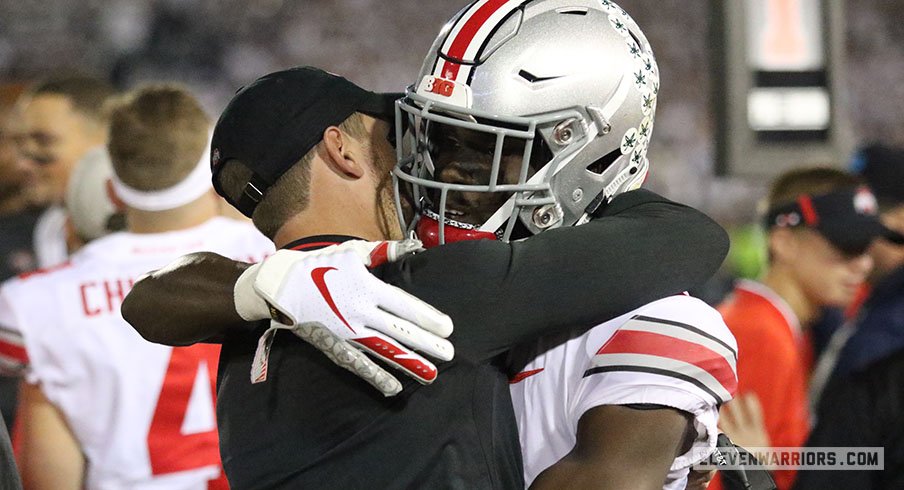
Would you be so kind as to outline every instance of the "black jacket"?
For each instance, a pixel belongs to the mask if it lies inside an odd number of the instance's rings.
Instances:
[[[884,447],[884,471],[798,471],[795,490],[849,489],[866,490],[904,490],[904,349],[894,354],[860,372],[834,379],[824,392],[817,415],[817,423],[807,443],[807,447]]]
[[[224,340],[220,363],[217,406],[222,461],[233,490],[264,488],[396,488],[515,489],[523,487],[521,454],[505,369],[499,356],[517,344],[560,331],[592,327],[653,300],[685,290],[703,282],[718,268],[727,250],[727,238],[722,228],[700,213],[644,190],[618,196],[605,210],[601,218],[579,227],[556,229],[519,242],[476,241],[455,243],[417,254],[374,270],[378,277],[409,292],[447,313],[454,321],[455,360],[439,365],[439,380],[426,387],[405,379],[403,393],[388,399],[288,332],[279,332],[272,347],[267,382],[251,385],[247,379],[260,330]]]

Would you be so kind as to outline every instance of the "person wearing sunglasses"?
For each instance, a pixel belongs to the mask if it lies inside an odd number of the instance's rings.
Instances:
[[[739,343],[738,398],[723,409],[722,426],[735,442],[746,447],[798,447],[804,444],[811,427],[806,388],[813,362],[807,329],[820,319],[823,307],[844,307],[851,303],[873,267],[873,261],[867,251],[875,238],[884,237],[899,241],[904,238],[884,227],[878,219],[876,198],[856,177],[832,168],[803,168],[781,175],[773,182],[763,223],[767,237],[769,265],[761,281],[740,280],[730,298],[718,308]],[[738,433],[749,430],[744,421],[761,419],[765,430],[755,440]],[[775,472],[778,489],[790,488],[794,478],[794,470]]]

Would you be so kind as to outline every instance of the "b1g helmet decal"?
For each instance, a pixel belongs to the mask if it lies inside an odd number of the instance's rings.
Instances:
[[[416,82],[396,106],[398,163],[394,171],[397,197],[400,185],[410,185],[420,215],[430,215],[444,225],[456,219],[446,204],[450,193],[503,193],[506,197],[495,213],[474,228],[510,240],[517,225],[530,233],[582,223],[597,207],[622,192],[640,187],[650,167],[646,154],[652,132],[659,88],[659,71],[649,43],[639,27],[621,7],[608,0],[478,0],[458,13],[441,31],[422,66]],[[487,152],[494,157],[487,182],[441,182],[436,164],[435,135],[444,131],[479,135],[495,142]],[[503,167],[503,149],[521,155],[519,168]]]

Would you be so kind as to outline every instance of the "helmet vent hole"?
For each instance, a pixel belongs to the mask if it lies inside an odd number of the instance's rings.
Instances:
[[[556,10],[557,13],[567,15],[574,15],[583,16],[587,15],[589,9],[587,7],[574,6],[570,7],[563,7]]]
[[[520,70],[518,75],[530,83],[537,83],[545,81],[552,80],[562,77],[560,76],[555,76],[541,77],[533,74],[525,70]]]
[[[641,48],[642,50],[645,49],[638,36],[631,30],[628,31],[633,40],[636,42],[637,46]]]
[[[586,169],[590,172],[598,175],[602,175],[606,169],[622,155],[620,148],[617,148],[608,154],[590,164]]]

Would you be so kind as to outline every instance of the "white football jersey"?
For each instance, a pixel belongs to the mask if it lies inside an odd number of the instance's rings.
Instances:
[[[698,299],[682,295],[659,300],[597,326],[581,335],[562,342],[555,339],[541,340],[527,351],[515,354],[520,358],[532,359],[512,381],[510,386],[521,442],[526,484],[530,485],[539,474],[568,454],[575,446],[578,423],[582,415],[592,408],[605,405],[654,404],[676,408],[693,415],[697,436],[692,449],[674,460],[664,489],[684,489],[690,467],[708,456],[716,446],[718,407],[732,398],[737,385],[737,344],[717,311]]]
[[[1,355],[6,366],[23,366],[27,382],[39,384],[46,397],[63,413],[86,458],[86,489],[171,489],[202,490],[221,475],[214,407],[216,371],[220,346],[208,345],[174,348],[146,342],[120,315],[120,305],[136,280],[144,273],[162,267],[182,255],[198,251],[210,251],[242,261],[260,261],[274,250],[272,244],[249,224],[224,218],[214,218],[199,226],[185,230],[155,234],[116,233],[90,243],[62,266],[9,281],[0,290]]]

